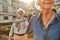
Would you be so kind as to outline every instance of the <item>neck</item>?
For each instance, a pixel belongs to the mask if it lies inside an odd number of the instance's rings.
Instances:
[[[52,15],[53,11],[52,13],[52,10],[43,10],[42,15],[44,17],[46,17]]]
[[[53,19],[55,16],[54,12],[51,10],[43,10],[42,14],[42,18],[43,24],[44,24],[46,29],[47,29],[49,24],[50,24],[51,20],[53,20]]]

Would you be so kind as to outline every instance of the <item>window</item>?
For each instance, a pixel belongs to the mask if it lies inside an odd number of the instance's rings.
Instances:
[[[8,17],[6,16],[5,15],[4,20],[8,20]]]
[[[2,6],[3,12],[6,13],[8,12],[8,7],[6,6]]]
[[[2,0],[2,4],[8,5],[6,4],[8,4],[8,1],[6,0]]]
[[[13,16],[13,19],[17,18],[15,17],[17,16]]]

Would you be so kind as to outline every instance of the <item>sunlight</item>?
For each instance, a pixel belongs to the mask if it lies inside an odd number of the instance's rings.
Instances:
[[[24,2],[26,3],[30,3],[34,1],[32,0],[19,0]]]

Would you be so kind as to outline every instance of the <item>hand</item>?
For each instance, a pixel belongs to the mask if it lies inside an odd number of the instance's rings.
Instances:
[[[12,40],[14,38],[11,36],[10,35],[8,40]]]

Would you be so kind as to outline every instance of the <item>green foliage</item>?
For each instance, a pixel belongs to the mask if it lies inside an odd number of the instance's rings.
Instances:
[[[2,30],[3,34],[8,35],[9,35],[9,34],[11,27],[12,26],[5,26]],[[33,38],[33,34],[28,34],[28,38]]]
[[[7,26],[2,29],[2,30],[4,34],[8,35],[11,28],[11,26]]]

